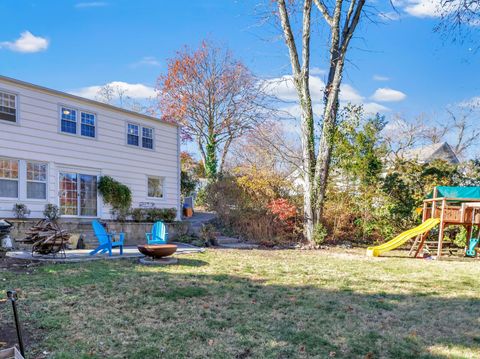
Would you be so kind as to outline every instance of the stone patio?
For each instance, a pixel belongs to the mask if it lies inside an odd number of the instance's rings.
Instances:
[[[99,260],[112,260],[126,258],[140,258],[145,256],[139,252],[136,246],[126,246],[123,251],[123,255],[119,255],[119,249],[115,248],[112,252],[112,256],[105,254],[97,254],[92,256],[90,255],[91,249],[75,250],[65,250],[66,258],[62,258],[61,256],[54,257],[50,255],[37,255],[39,254],[32,255],[32,253],[28,251],[12,251],[5,254],[9,257],[22,260],[47,262],[56,263],[69,263]],[[175,243],[178,247],[175,255],[203,252],[206,249],[183,243]]]

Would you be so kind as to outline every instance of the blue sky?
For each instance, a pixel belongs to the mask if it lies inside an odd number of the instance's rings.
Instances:
[[[3,16],[0,31],[0,74],[34,83],[91,97],[95,86],[116,81],[127,84],[142,84],[146,86],[131,87],[132,94],[139,97],[146,96],[154,85],[156,77],[165,70],[166,60],[184,45],[196,46],[203,39],[207,38],[226,45],[260,77],[275,78],[288,75],[290,71],[286,48],[273,27],[269,25],[261,25],[257,4],[263,2],[268,4],[271,0],[158,0],[52,1],[0,0],[0,12]],[[386,19],[374,14],[375,23],[364,20],[352,45],[344,80],[344,98],[368,104],[373,109],[379,109],[388,116],[399,113],[410,119],[421,113],[426,113],[437,119],[443,116],[445,106],[465,101],[480,95],[479,52],[469,51],[469,44],[453,44],[432,31],[437,21],[427,0],[396,0],[398,14],[389,7],[379,8],[392,18]],[[317,84],[321,86],[325,68],[325,40],[320,36],[325,30],[317,26],[320,35],[314,38],[312,61]],[[371,0],[369,6],[379,6],[380,1]],[[321,93],[313,89],[314,96],[320,101]]]

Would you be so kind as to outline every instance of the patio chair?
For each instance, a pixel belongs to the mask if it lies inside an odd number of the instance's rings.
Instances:
[[[166,225],[163,222],[159,221],[152,226],[152,230],[151,233],[146,233],[147,244],[151,245],[166,244],[168,240],[168,233]]]
[[[112,248],[119,247],[120,249],[120,255],[123,255],[124,233],[118,233],[119,237],[118,241],[114,241],[116,233],[108,233],[102,224],[97,220],[92,221],[92,225],[95,235],[98,239],[99,245],[97,248],[90,252],[90,255],[94,255],[100,252],[100,254],[106,253],[108,250],[109,256],[112,256]]]

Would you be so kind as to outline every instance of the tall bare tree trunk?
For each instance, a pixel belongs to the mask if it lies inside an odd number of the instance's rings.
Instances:
[[[314,186],[315,205],[316,213],[315,217],[317,222],[322,219],[329,174],[331,158],[337,121],[340,87],[342,79],[345,59],[349,43],[358,24],[365,0],[351,0],[350,5],[346,13],[343,28],[341,27],[343,0],[337,0],[335,6],[332,17],[329,15],[326,7],[321,0],[315,0],[316,5],[324,16],[331,29],[330,60],[330,65],[328,79],[324,92],[324,108],[322,132],[316,162]]]
[[[311,20],[312,0],[305,0],[303,8],[302,45],[302,65],[300,61],[291,26],[286,5],[285,0],[278,0],[279,13],[284,36],[289,52],[294,84],[299,98],[299,102],[301,109],[301,134],[303,165],[304,193],[304,236],[311,243],[313,239],[314,221],[314,198],[315,156],[314,119],[309,84],[310,48]]]

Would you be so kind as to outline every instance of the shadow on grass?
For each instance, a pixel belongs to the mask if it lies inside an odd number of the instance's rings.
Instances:
[[[194,259],[184,258],[180,256],[177,256],[178,262],[176,265],[186,266],[195,267],[201,267],[209,264],[208,263],[208,262],[202,260]]]
[[[473,298],[458,298],[447,292],[444,296],[432,295],[425,291],[418,294],[360,293],[348,288],[333,290],[317,286],[277,285],[261,279],[257,280],[227,274],[209,275],[194,273],[172,273],[165,270],[144,273],[141,266],[105,265],[94,264],[86,268],[81,266],[69,267],[52,267],[25,279],[24,285],[28,295],[21,303],[22,311],[30,313],[25,321],[42,333],[38,343],[32,350],[40,353],[44,350],[54,353],[54,358],[104,357],[153,358],[303,358],[308,357],[329,358],[477,358],[480,353],[480,335],[479,326],[480,300]],[[208,263],[199,260],[180,258],[179,265],[201,267]]]

